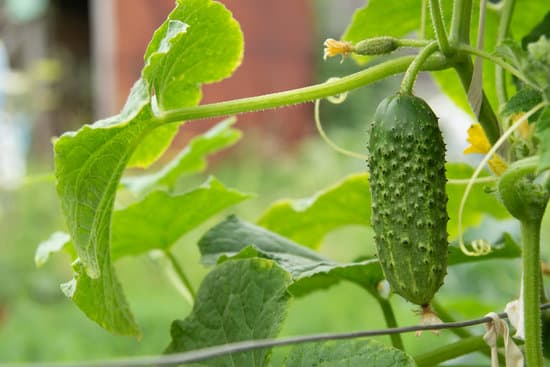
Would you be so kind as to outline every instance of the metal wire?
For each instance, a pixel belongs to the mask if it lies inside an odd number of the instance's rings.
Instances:
[[[468,327],[487,323],[493,321],[489,316],[465,321],[444,323],[433,325],[423,325],[354,332],[338,333],[325,333],[274,339],[253,340],[220,345],[192,351],[159,356],[145,356],[94,361],[78,362],[15,364],[0,364],[0,367],[115,367],[173,366],[185,363],[197,362],[229,354],[245,352],[259,349],[286,346],[290,345],[321,341],[351,339],[421,331],[437,330]],[[550,303],[542,304],[540,309],[550,309]],[[499,318],[508,318],[507,313],[498,313]]]

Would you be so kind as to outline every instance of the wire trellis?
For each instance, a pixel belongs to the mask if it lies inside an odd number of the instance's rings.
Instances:
[[[470,320],[429,325],[422,325],[362,331],[335,333],[323,333],[275,339],[252,340],[232,343],[195,350],[187,352],[156,356],[144,356],[103,360],[79,362],[61,362],[21,364],[0,364],[0,367],[116,367],[174,366],[180,364],[196,362],[235,353],[240,353],[259,349],[286,346],[314,342],[334,340],[342,340],[423,331],[434,331],[446,329],[461,328],[473,326],[491,322],[492,318],[487,316]],[[499,318],[503,319],[508,318],[507,312],[498,313]],[[550,308],[550,302],[540,305],[542,310]]]

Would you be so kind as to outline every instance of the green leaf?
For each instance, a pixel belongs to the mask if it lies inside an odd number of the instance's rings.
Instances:
[[[56,168],[57,191],[61,201],[62,208],[67,219],[68,229],[83,267],[87,274],[93,279],[101,277],[101,269],[110,269],[109,264],[101,264],[99,258],[108,260],[109,245],[112,210],[117,187],[124,168],[136,144],[151,127],[148,122],[152,117],[146,85],[141,79],[135,85],[121,114],[106,120],[99,121],[90,126],[85,126],[77,132],[64,133],[54,144]]]
[[[243,36],[237,21],[233,19],[230,12],[219,2],[208,0],[178,0],[175,9],[169,15],[167,20],[158,28],[149,44],[144,57],[145,66],[142,72],[142,78],[147,81],[150,91],[155,94],[154,105],[156,114],[173,109],[197,105],[202,98],[201,85],[218,81],[230,76],[241,63],[243,52]],[[176,123],[157,128],[144,140],[134,153],[129,166],[147,167],[158,159],[168,147],[178,128]]]
[[[178,179],[182,176],[203,172],[207,165],[206,157],[211,154],[215,153],[234,144],[241,138],[242,133],[238,130],[231,127],[236,121],[235,116],[222,121],[209,130],[205,133],[196,137],[173,159],[157,172],[152,174],[133,177],[123,178],[123,183],[133,191],[137,192],[141,192],[158,185],[165,186],[172,188]]]
[[[35,252],[35,265],[39,267],[45,264],[49,258],[51,254],[62,251],[63,249],[71,243],[70,239],[70,235],[64,232],[58,231],[52,234],[48,239],[40,243],[37,248]]]
[[[134,155],[136,148],[154,129],[159,128],[155,115],[159,114],[158,107],[173,108],[197,104],[200,98],[200,84],[219,80],[229,75],[239,63],[242,51],[242,36],[238,24],[223,6],[209,0],[188,0],[178,2],[168,21],[163,24],[150,44],[145,58],[147,64],[142,73],[143,78],[136,82],[121,113],[113,117],[82,128],[78,131],[64,134],[55,143],[57,190],[79,261],[74,268],[76,277],[65,290],[88,316],[107,329],[115,333],[136,335],[138,331],[113,270],[110,253],[111,220],[115,195],[123,170],[131,159],[144,167],[170,143],[167,128],[157,135],[159,139],[151,149],[141,149],[139,155]],[[169,22],[185,22],[189,27],[178,24]],[[157,98],[151,101],[151,90]]]
[[[163,111],[195,105],[201,100],[200,84],[214,82],[225,78],[231,74],[241,63],[243,52],[243,36],[238,23],[232,18],[231,14],[221,3],[209,0],[178,0],[176,9],[169,15],[167,20],[155,33],[146,51],[145,57],[146,65],[143,71],[143,78],[148,81],[155,93],[159,109]]]
[[[369,226],[371,213],[370,204],[370,194],[367,173],[359,173],[348,176],[333,186],[316,194],[311,198],[296,200],[282,200],[275,203],[259,218],[258,224],[270,230],[309,247],[315,248],[319,247],[321,241],[327,233],[341,226],[355,224]]]
[[[321,367],[338,367],[342,366],[353,367],[413,367],[417,365],[412,358],[399,349],[389,347],[375,340],[341,340],[334,341],[311,343],[296,346],[291,351],[285,362],[284,367],[308,367],[312,366]]]
[[[348,280],[356,283],[368,289],[374,289],[383,276],[377,260],[370,260],[348,264],[340,264],[326,258],[306,247],[300,245],[265,229],[240,220],[236,216],[231,216],[209,230],[198,242],[204,264],[212,264],[232,258],[264,257],[275,261],[283,268],[291,274],[294,280],[290,290],[293,295],[300,296],[315,290],[328,287],[342,280]]]
[[[420,28],[421,0],[410,0],[394,1],[390,2],[381,0],[370,0],[366,5],[355,12],[352,20],[341,39],[355,43],[365,39],[377,36],[392,36],[399,37],[404,36]]]
[[[152,130],[141,142],[134,151],[127,166],[130,167],[146,168],[159,159],[165,151],[177,133],[179,128],[179,124],[173,124],[175,123],[161,126]]]
[[[522,38],[521,42],[524,49],[526,49],[529,44],[537,41],[544,35],[550,38],[550,12],[547,12],[542,21],[537,24],[527,35]]]
[[[523,88],[516,93],[505,105],[502,111],[502,115],[505,117],[518,113],[522,112],[526,112],[541,102],[542,102],[542,95],[540,92],[530,88]],[[531,120],[535,121],[540,113],[535,114]]]
[[[199,288],[195,304],[191,313],[185,320],[173,322],[171,329],[172,340],[166,353],[185,352],[207,347],[241,341],[271,338],[277,336],[286,315],[289,299],[287,288],[291,281],[289,274],[271,261],[258,258],[228,261],[218,266],[207,275]],[[200,363],[201,366],[268,366],[270,349],[261,349],[244,353],[233,354],[206,360]]]
[[[116,276],[115,270],[112,264],[109,253],[104,258],[100,256],[99,260],[102,265],[102,275],[99,279],[94,279],[88,276],[80,261],[73,262],[74,279],[61,285],[62,292],[68,297],[92,320],[111,333],[121,335],[135,336],[139,337],[141,334],[138,326],[130,310],[122,289],[121,285]]]
[[[137,255],[155,249],[167,250],[183,235],[222,210],[251,197],[251,195],[227,188],[218,180],[212,177],[205,183],[194,189],[182,194],[171,194],[160,190],[152,191],[141,200],[123,209],[115,211],[113,217],[112,254],[114,259],[129,255]]]
[[[539,139],[539,147],[540,151],[539,170],[540,171],[546,170],[550,168],[550,106],[546,106],[542,111],[536,123],[535,133],[537,138]]]

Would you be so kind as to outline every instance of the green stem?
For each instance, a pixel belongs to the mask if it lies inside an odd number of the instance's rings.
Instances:
[[[175,272],[182,283],[188,291],[192,299],[194,300],[196,295],[194,291],[193,287],[190,281],[177,260],[174,256],[171,251],[165,249],[164,253],[165,255],[169,260]]]
[[[424,39],[426,36],[426,26],[427,14],[426,16],[427,10],[427,0],[422,0],[421,9],[421,22],[420,26],[419,37],[420,39]]]
[[[490,353],[489,347],[484,340],[482,336],[472,336],[441,347],[414,357],[416,363],[418,367],[431,367],[443,362],[474,352],[483,351],[487,351]]]
[[[483,94],[481,107],[479,113],[479,121],[490,143],[493,144],[497,141],[500,135],[500,130],[497,117],[488,100],[484,92]],[[471,60],[466,57],[463,61],[455,64],[455,69],[462,83],[465,90],[468,90],[471,81],[473,68]]]
[[[450,47],[441,12],[440,4],[439,0],[430,0],[430,12],[431,18],[439,48],[445,56],[450,56],[453,51]]]
[[[394,328],[398,326],[393,309],[390,303],[387,299],[377,296],[375,297],[379,304],[382,310],[385,321],[388,328]],[[404,350],[404,345],[400,334],[391,334],[390,336],[392,344],[396,349]]]
[[[452,317],[442,305],[433,298],[431,305],[437,316],[444,322],[456,322],[456,319]],[[462,328],[452,328],[448,330],[456,335],[461,338],[467,338],[474,337],[474,334],[467,330]],[[484,349],[479,351],[488,357],[491,358],[491,351],[488,349]],[[504,356],[499,352],[499,359],[500,363],[504,364],[505,362]]]
[[[400,92],[404,94],[411,93],[412,92],[417,75],[430,55],[432,55],[438,48],[438,43],[434,41],[421,50],[407,69],[403,78],[400,89]]]
[[[523,244],[523,298],[525,333],[525,351],[526,365],[532,367],[543,366],[542,343],[542,333],[540,303],[541,286],[540,269],[540,240],[541,220],[532,220],[530,221],[521,221],[521,229]]]
[[[449,40],[450,40],[451,44],[456,43],[462,43],[469,44],[470,39],[470,25],[472,6],[472,0],[454,0],[453,5],[453,10],[451,24],[451,28]]]
[[[432,308],[438,317],[441,321],[446,322],[454,322],[456,321],[447,311],[441,304],[434,299],[431,303]],[[466,338],[471,337],[474,335],[467,330],[462,328],[453,328],[449,330],[456,335],[461,338]]]
[[[502,7],[500,12],[500,16],[498,28],[497,39],[497,45],[501,44],[504,40],[507,37],[516,1],[514,0],[502,0]],[[499,105],[503,105],[508,99],[505,77],[504,69],[499,65],[497,65],[495,71],[495,86],[499,103]]]
[[[404,72],[413,61],[415,56],[406,56],[396,58],[361,71],[332,81],[293,90],[247,98],[185,108],[163,112],[155,117],[154,123],[163,124],[194,119],[198,119],[222,116],[273,108],[305,102],[336,95],[354,89],[358,88],[396,74]],[[423,70],[441,70],[451,67],[450,63],[443,56],[433,55],[422,66]]]
[[[395,41],[399,47],[424,47],[428,45],[434,41],[432,40],[417,39],[401,38],[396,38]]]
[[[484,58],[496,64],[502,68],[509,72],[525,83],[533,88],[538,88],[537,86],[524,77],[520,71],[516,69],[505,61],[500,58],[490,54],[490,53],[484,51],[465,44],[460,44],[454,47],[457,50]]]

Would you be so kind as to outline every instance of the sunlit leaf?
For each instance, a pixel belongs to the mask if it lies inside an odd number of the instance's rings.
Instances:
[[[185,320],[173,322],[171,329],[172,340],[166,353],[185,352],[207,347],[241,341],[271,338],[277,336],[286,315],[289,299],[287,288],[291,281],[290,275],[270,260],[256,258],[228,261],[217,266],[205,277],[198,291],[194,307],[191,313]],[[253,351],[227,355],[202,361],[199,366],[268,366],[271,349],[260,349]]]
[[[115,194],[122,174],[130,159],[144,166],[152,162],[169,143],[170,133],[168,127],[163,129],[155,146],[140,150],[140,155],[134,155],[137,147],[151,132],[160,127],[155,116],[159,113],[158,108],[175,108],[196,104],[200,99],[200,84],[216,81],[228,76],[240,62],[242,51],[242,36],[238,24],[221,4],[208,0],[180,0],[169,18],[155,34],[145,56],[146,64],[140,80],[135,85],[122,112],[118,115],[63,135],[55,143],[55,153],[57,188],[71,237],[79,259],[74,268],[76,277],[64,290],[88,316],[107,329],[115,333],[136,335],[138,331],[113,270],[110,253],[111,221]],[[155,93],[153,100],[151,92]]]

